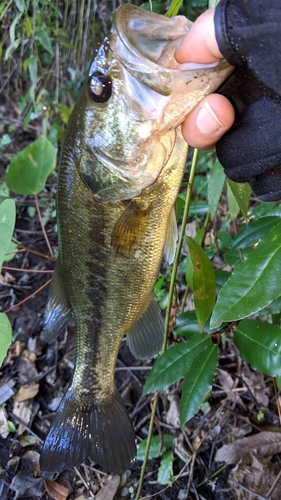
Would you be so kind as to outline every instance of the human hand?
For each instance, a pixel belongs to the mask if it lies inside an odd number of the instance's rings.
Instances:
[[[196,148],[205,149],[212,148],[228,129],[233,125],[235,114],[233,106],[227,98],[219,94],[210,94],[201,101],[188,115],[182,125],[182,129],[183,135],[189,145]],[[214,20],[214,9],[209,9],[202,14],[194,23],[191,29],[175,52],[175,58],[180,63],[190,62],[205,63],[220,62],[223,58],[216,43]]]

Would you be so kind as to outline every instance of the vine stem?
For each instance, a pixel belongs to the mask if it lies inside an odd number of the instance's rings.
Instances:
[[[166,312],[164,338],[161,354],[162,354],[166,351],[169,332],[169,327],[170,317],[174,296],[174,291],[181,252],[185,234],[185,230],[187,222],[191,199],[192,191],[198,158],[198,149],[194,149],[192,161],[187,188],[182,223],[173,266],[172,271],[168,297],[168,304]],[[157,393],[153,402],[149,428],[145,452],[140,477],[138,488],[136,495],[135,500],[140,500],[148,458],[151,441],[153,433],[154,421],[158,404],[159,396]]]

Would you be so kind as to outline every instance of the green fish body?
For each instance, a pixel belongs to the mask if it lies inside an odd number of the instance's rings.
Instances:
[[[54,421],[45,441],[41,457],[41,470],[48,475],[79,464],[88,456],[105,470],[119,474],[125,471],[135,458],[136,451],[134,431],[114,381],[115,363],[122,338],[126,335],[129,346],[135,356],[142,358],[156,355],[160,351],[163,340],[163,324],[158,307],[153,297],[153,290],[164,251],[168,261],[173,262],[177,232],[174,210],[174,204],[180,185],[186,160],[187,146],[181,135],[180,125],[186,115],[204,96],[218,87],[231,71],[226,62],[217,67],[191,70],[175,63],[173,56],[177,40],[186,34],[191,23],[182,17],[169,19],[127,4],[117,9],[109,38],[104,41],[97,54],[68,124],[60,165],[57,198],[59,253],[45,316],[45,330],[48,341],[52,341],[64,329],[71,318],[75,321],[76,343],[76,359],[73,380],[57,411]]]

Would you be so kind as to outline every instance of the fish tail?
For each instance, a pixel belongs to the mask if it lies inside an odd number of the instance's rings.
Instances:
[[[103,470],[113,473],[122,474],[131,466],[136,454],[135,435],[132,425],[118,391],[101,402],[89,405],[90,396],[83,395],[83,399],[70,387],[58,409],[54,421],[45,441],[41,455],[40,463],[43,476],[50,477],[66,468],[78,466],[88,457],[101,466]]]

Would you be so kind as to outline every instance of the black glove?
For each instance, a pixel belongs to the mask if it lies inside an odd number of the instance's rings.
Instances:
[[[216,147],[218,157],[225,170],[226,175],[235,182],[249,182],[254,192],[260,199],[268,201],[281,199],[281,99],[278,95],[259,82],[253,75],[245,74],[240,70],[236,70],[231,78],[221,88],[219,92],[229,98],[236,110],[236,116],[234,125],[218,142]]]
[[[234,125],[217,143],[217,153],[228,177],[237,182],[249,182],[257,196],[263,200],[274,200],[281,199],[281,47],[280,23],[281,19],[281,0],[222,0],[216,8],[215,15],[216,38],[221,52],[230,63],[237,67],[235,72],[225,84],[221,87],[220,92],[232,102],[236,110],[236,117]]]

